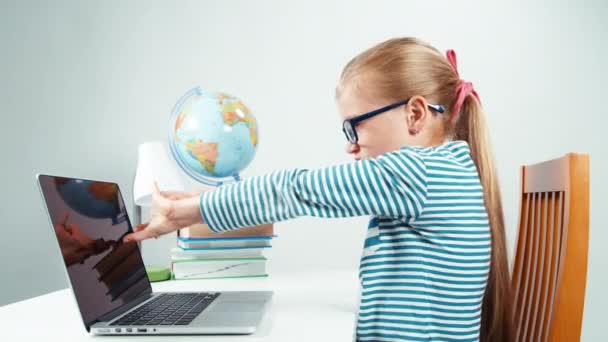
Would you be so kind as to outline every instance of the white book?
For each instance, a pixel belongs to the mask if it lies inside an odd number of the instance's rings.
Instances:
[[[217,258],[247,258],[262,257],[265,248],[242,248],[220,249],[185,249],[178,247],[171,248],[171,258],[173,261],[184,260],[189,260]]]
[[[266,269],[266,258],[242,258],[220,259],[192,260],[188,260],[174,261],[172,265],[173,276],[175,280],[198,279],[231,278],[248,277],[263,277],[267,276]]]

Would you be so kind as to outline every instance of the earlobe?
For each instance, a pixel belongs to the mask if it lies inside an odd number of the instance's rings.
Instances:
[[[416,116],[413,111],[411,107],[407,106],[404,111],[404,120],[405,118],[406,127],[410,133],[410,135],[413,130],[415,130],[416,122]]]
[[[415,116],[410,106],[409,105],[404,107],[403,114],[404,114],[403,119],[404,119],[406,124],[406,128],[410,131],[412,130],[416,120],[415,121]]]
[[[415,136],[419,131],[419,129],[415,128],[419,126],[419,125],[413,113],[408,113],[407,118],[407,124],[408,132],[411,136]]]

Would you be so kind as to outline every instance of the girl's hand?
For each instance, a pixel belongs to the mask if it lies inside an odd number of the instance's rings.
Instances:
[[[154,191],[152,197],[152,203],[149,222],[134,227],[135,232],[128,235],[123,238],[123,242],[139,241],[153,237],[156,238],[160,236],[174,231],[181,228],[180,223],[176,220],[171,218],[174,206],[174,199],[170,199],[170,197],[175,198],[179,197],[186,198],[189,193],[179,192],[165,192],[169,195],[164,196],[160,191],[156,182],[154,183]]]

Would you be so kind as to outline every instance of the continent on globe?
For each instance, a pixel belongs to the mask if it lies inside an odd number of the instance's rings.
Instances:
[[[227,94],[219,93],[217,98],[219,103],[222,107],[222,113],[224,121],[227,125],[232,126],[240,122],[242,122],[248,127],[251,140],[254,147],[257,146],[256,123],[253,116],[249,115],[250,111],[241,101]],[[178,122],[179,124],[179,117]]]
[[[181,113],[178,117],[176,121],[175,128],[176,133],[181,127],[184,121],[186,114],[187,113]]]
[[[200,163],[209,173],[213,174],[218,155],[218,143],[206,143],[199,139],[193,139],[185,142],[185,146],[188,152],[192,154],[193,157],[197,159]]]

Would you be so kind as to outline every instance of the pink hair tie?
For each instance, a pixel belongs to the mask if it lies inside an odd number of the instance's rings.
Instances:
[[[468,95],[472,94],[480,101],[479,95],[475,90],[472,83],[463,79],[459,79],[457,86],[457,99],[452,109],[450,121],[453,122],[458,114],[465,99]],[[450,49],[446,51],[446,57],[449,63],[452,67],[456,73],[459,78],[460,78],[458,71],[456,54],[454,50]]]

